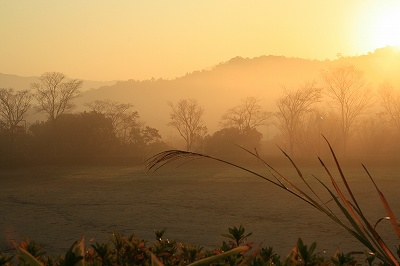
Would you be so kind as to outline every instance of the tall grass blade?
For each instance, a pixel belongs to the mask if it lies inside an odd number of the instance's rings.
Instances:
[[[361,237],[362,238],[357,237],[357,239],[367,247],[379,257],[385,261],[385,257],[381,254],[386,254],[389,261],[396,261],[392,253],[379,235],[364,216],[359,208],[354,206],[347,200],[334,179],[330,172],[320,158],[321,163],[327,172],[329,176],[334,187],[343,203],[343,205],[338,205],[343,213],[351,224]],[[364,226],[356,212],[358,213],[365,224]],[[338,201],[336,197],[332,196],[336,203],[338,204]],[[376,248],[378,248],[380,252],[377,252]],[[373,245],[370,241],[373,241]],[[368,230],[364,227],[366,226]]]
[[[400,226],[399,226],[394,214],[389,204],[381,191],[378,187],[376,183],[373,179],[366,167],[363,165],[362,165],[365,170],[370,178],[377,191],[377,192],[386,211],[389,217],[394,230],[400,240]]]
[[[367,232],[365,228],[361,222],[351,206],[339,187],[329,170],[321,159],[319,157],[319,160],[321,164],[327,173],[328,177],[330,178],[331,182],[339,196],[340,200],[341,199],[346,210],[346,215],[347,213],[351,215],[351,219],[349,219],[353,226],[358,232],[361,236],[365,234],[362,232]],[[336,201],[337,201],[336,196],[332,195],[332,198]],[[349,218],[347,215],[345,217]]]
[[[208,159],[220,162],[234,167],[242,170],[246,172],[250,173],[271,183],[281,188],[281,185],[273,180],[270,179],[260,174],[237,164],[232,163],[228,161],[207,155],[203,154],[185,151],[177,150],[168,150],[157,154],[150,158],[146,162],[146,167],[147,171],[156,171],[162,167],[177,160],[182,159],[187,160],[191,160],[195,158],[198,159],[205,158],[203,159]]]
[[[299,176],[303,182],[310,190],[319,200],[326,208],[326,204],[323,201],[315,191],[304,178],[302,173],[293,160],[286,152],[279,147],[278,147],[281,151],[289,160],[293,166],[296,170]]]
[[[345,177],[342,170],[337,158],[328,140],[323,136],[326,141],[328,145],[335,162],[338,169],[343,182],[354,204],[353,205],[347,200],[334,179],[327,168],[328,167],[324,167],[330,177],[331,180],[343,203],[347,210],[351,215],[354,220],[357,224],[356,230],[361,232],[361,228],[369,237],[369,239],[373,240],[376,246],[382,250],[389,260],[395,264],[395,265],[399,265],[398,262],[386,244],[380,236],[365,217],[355,198]],[[355,209],[365,224],[365,226],[362,224],[358,216],[354,211]],[[366,225],[367,229],[364,229]],[[376,255],[381,255],[380,253]],[[372,234],[372,238],[370,234]]]
[[[345,188],[343,192],[338,183],[322,160],[318,156],[318,159],[325,170],[332,184],[334,189],[330,189],[320,180],[314,176],[321,185],[326,189],[330,196],[346,219],[351,225],[346,225],[327,205],[310,185],[304,177],[302,173],[290,156],[284,151],[280,149],[289,160],[297,172],[298,176],[311,192],[313,196],[311,196],[298,186],[291,181],[261,158],[256,150],[253,152],[238,145],[238,147],[255,157],[264,165],[275,180],[244,167],[221,159],[206,155],[197,153],[174,150],[162,152],[154,156],[147,161],[146,169],[156,171],[162,166],[180,159],[189,160],[205,158],[217,161],[234,167],[261,178],[282,189],[292,194],[322,212],[347,231],[361,243],[366,247],[385,263],[399,265],[399,263],[370,222],[366,219],[343,173],[342,169],[334,151],[328,140],[323,136],[328,145]],[[388,203],[382,193],[378,188],[372,178],[367,171],[377,190],[383,204],[389,216],[395,231],[400,239],[400,228]],[[351,201],[344,195],[346,191],[350,197]]]
[[[254,156],[259,160],[269,169],[271,174],[280,182],[282,188],[301,199],[302,200],[314,207],[318,209],[320,208],[320,206],[313,198],[308,196],[307,194],[294,184],[282,174],[262,159],[255,154],[248,150],[244,148],[239,146],[240,148]],[[287,183],[289,186],[284,185],[282,181],[281,181],[282,180]],[[276,175],[280,176],[277,179]],[[303,179],[305,183],[306,183],[304,179]],[[293,190],[289,189],[292,188]],[[301,176],[301,171],[300,174]]]
[[[364,234],[358,230],[356,231],[353,230],[345,224],[338,218],[334,215],[329,217],[336,222],[352,235],[358,240],[366,247],[370,249],[371,251],[375,251],[375,249],[373,245],[368,241],[368,237],[367,239]],[[321,185],[326,189],[331,196],[333,201],[335,202],[341,211],[345,216],[353,227],[353,228],[357,229],[357,225],[356,223],[352,217],[348,212],[346,208],[342,205],[338,199],[334,194],[325,184],[320,181]]]
[[[334,151],[328,140],[327,140],[325,136],[322,135],[325,140],[327,143],[333,157],[337,168],[339,172],[343,182],[348,192],[356,207],[361,211],[357,202],[352,192],[344,175],[341,167]]]

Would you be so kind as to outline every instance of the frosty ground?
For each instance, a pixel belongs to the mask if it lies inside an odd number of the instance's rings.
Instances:
[[[154,173],[146,173],[143,166],[126,166],[116,166],[34,167],[10,170],[0,170],[1,181],[0,192],[0,250],[6,251],[11,248],[10,241],[21,241],[25,236],[46,246],[45,250],[51,254],[65,254],[66,250],[84,234],[87,244],[107,241],[114,230],[126,235],[133,234],[149,241],[154,241],[154,230],[166,229],[165,237],[210,248],[222,243],[223,237],[219,234],[227,232],[228,227],[243,225],[247,231],[254,233],[248,240],[268,246],[272,246],[280,255],[286,255],[301,237],[306,244],[316,241],[318,251],[332,253],[339,248],[342,252],[363,251],[363,247],[346,232],[321,213],[292,195],[254,176],[226,166],[214,165],[209,167],[185,165],[179,168],[165,167]],[[386,214],[370,181],[361,166],[343,169],[367,216],[373,223]],[[370,170],[380,188],[388,199],[396,215],[400,216],[400,197],[399,188],[400,173],[398,167],[375,167]],[[316,183],[311,173],[326,181],[327,177],[320,168],[307,168],[302,170],[307,178],[322,194],[324,189]],[[388,222],[382,222],[377,228],[387,240],[392,249],[397,242]],[[299,183],[293,168],[285,168],[280,170]],[[266,169],[258,168],[263,174],[268,175]]]

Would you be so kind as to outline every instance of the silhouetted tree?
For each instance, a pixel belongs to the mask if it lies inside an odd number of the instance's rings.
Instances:
[[[310,82],[312,83],[307,83],[298,89],[294,91],[290,91],[284,90],[284,95],[277,100],[277,106],[279,111],[276,113],[277,121],[276,126],[281,132],[288,143],[289,147],[289,151],[291,155],[293,155],[294,145],[296,141],[297,134],[299,134],[301,126],[304,121],[305,116],[310,113],[312,105],[320,101],[321,97],[321,88],[316,87],[316,82]]]
[[[50,120],[55,120],[61,115],[70,110],[74,108],[74,104],[72,102],[73,99],[77,97],[79,93],[79,89],[82,85],[83,81],[75,79],[66,81],[66,77],[63,73],[55,72],[47,72],[42,74],[40,78],[40,82],[31,84],[32,89],[35,90],[35,97],[39,104],[39,110],[47,113]]]
[[[26,139],[26,123],[24,120],[27,112],[30,106],[32,95],[29,91],[25,90],[21,91],[16,91],[13,89],[0,89],[0,156],[7,164],[14,160],[20,161],[21,156],[25,154],[26,147],[25,143]],[[21,122],[25,122],[25,124],[21,124]]]
[[[386,83],[381,84],[378,90],[379,99],[381,104],[385,110],[385,114],[387,114],[388,115],[391,122],[395,129],[397,137],[400,138],[400,93],[399,91],[394,89],[394,87],[388,82],[384,82]]]
[[[143,128],[142,133],[143,140],[146,145],[152,144],[160,141],[161,139],[161,135],[160,135],[158,130],[157,129],[146,126],[147,127]]]
[[[115,152],[115,148],[117,141],[112,124],[110,119],[101,114],[94,112],[84,112],[76,114],[66,114],[60,115],[56,121],[49,120],[46,122],[36,123],[30,126],[30,130],[32,137],[32,142],[31,147],[34,149],[30,152],[37,155],[45,160],[74,161],[89,160],[89,161],[111,156]]]
[[[238,147],[235,145],[239,145],[243,147],[251,150],[255,149],[259,150],[261,145],[262,133],[258,132],[256,128],[250,129],[244,132],[241,131],[237,128],[232,127],[230,128],[224,128],[214,133],[213,135],[206,138],[205,145],[204,149],[207,154],[218,156],[232,156],[238,154]]]
[[[316,154],[320,154],[321,150],[321,136],[324,124],[324,115],[322,115],[321,111],[316,109],[312,109],[302,117],[298,132],[296,132],[296,145],[301,153],[302,157],[313,156]]]
[[[143,160],[151,156],[168,148],[166,144],[162,140],[162,138],[157,129],[147,126],[142,126],[140,127],[132,128],[129,134],[129,140],[128,144],[131,150]]]
[[[352,65],[343,66],[334,68],[327,71],[322,71],[321,73],[327,94],[332,100],[333,107],[339,111],[340,119],[340,128],[343,140],[343,145],[345,154],[347,150],[347,143],[353,126],[357,118],[366,111],[370,104],[372,97],[371,91],[370,91],[364,78],[364,73]]]
[[[242,133],[247,130],[251,130],[259,126],[268,125],[268,120],[272,115],[261,107],[259,98],[253,97],[248,97],[243,99],[241,104],[229,109],[223,116],[220,123],[224,128],[231,128],[231,127],[239,129]]]
[[[387,121],[381,116],[384,114],[377,114],[376,116],[372,116],[367,118],[362,121],[357,125],[355,134],[357,135],[357,141],[361,144],[360,151],[360,155],[368,155],[377,156],[385,149],[385,145],[390,141],[390,137],[386,135],[389,131],[387,129]]]
[[[30,103],[32,99],[32,94],[28,90],[18,91],[14,91],[14,89],[0,89],[0,116],[2,119],[2,123],[4,123],[4,127],[13,132],[15,131],[19,123],[24,120],[26,114],[31,104]]]
[[[167,124],[177,129],[179,133],[184,139],[186,143],[186,149],[187,151],[195,149],[197,144],[199,146],[207,131],[207,128],[204,126],[202,118],[204,114],[203,108],[199,105],[197,100],[193,99],[182,99],[175,105],[171,103],[168,103],[172,110],[170,117],[171,121]]]
[[[138,121],[139,117],[138,111],[132,111],[133,105],[129,103],[122,103],[114,101],[108,100],[97,100],[92,102],[84,104],[92,110],[96,112],[104,114],[107,117],[111,119],[114,129],[117,134],[124,144],[127,140],[129,131],[131,131],[136,128],[140,128],[142,124]]]

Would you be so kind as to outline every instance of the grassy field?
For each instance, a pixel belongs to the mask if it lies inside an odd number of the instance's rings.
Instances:
[[[226,166],[205,164],[199,165],[187,164],[179,168],[169,167],[162,168],[154,173],[146,173],[142,167],[120,166],[35,167],[15,170],[0,170],[1,181],[0,192],[0,250],[10,250],[9,240],[20,241],[26,236],[33,240],[46,245],[46,250],[51,254],[64,254],[71,244],[85,234],[86,243],[106,241],[113,229],[126,234],[132,234],[153,242],[155,229],[166,228],[166,237],[177,240],[210,247],[220,244],[223,238],[220,234],[226,232],[228,227],[243,225],[247,231],[252,232],[251,241],[273,246],[279,254],[286,255],[301,237],[306,244],[316,241],[320,252],[333,253],[337,248],[345,252],[365,249],[343,230],[326,217],[292,195],[258,178]],[[361,167],[344,168],[345,174],[367,216],[372,222],[386,215],[377,195],[365,172]],[[396,215],[400,216],[400,195],[399,191],[400,177],[399,167],[383,167],[375,166],[369,170],[384,194],[388,199]],[[390,248],[398,244],[388,222],[382,222],[377,229],[387,238]],[[302,169],[307,179],[320,188],[310,175],[314,174],[323,180],[327,180],[321,168],[311,166]],[[293,168],[283,166],[279,170],[298,181]],[[260,166],[254,166],[259,170],[268,175]]]

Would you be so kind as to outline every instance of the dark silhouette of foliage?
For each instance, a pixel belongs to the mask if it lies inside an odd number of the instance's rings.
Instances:
[[[77,114],[65,114],[61,116],[56,120],[50,120],[46,122],[33,124],[30,128],[32,145],[31,153],[40,155],[45,160],[71,160],[75,161],[80,160],[91,160],[94,158],[101,158],[111,155],[115,149],[117,141],[111,121],[102,114],[94,112],[86,112]]]
[[[224,128],[214,133],[212,136],[206,137],[205,141],[205,145],[204,149],[206,153],[214,155],[223,156],[231,156],[237,153],[237,145],[246,147],[259,149],[261,144],[262,134],[254,128],[241,131],[237,128]]]

